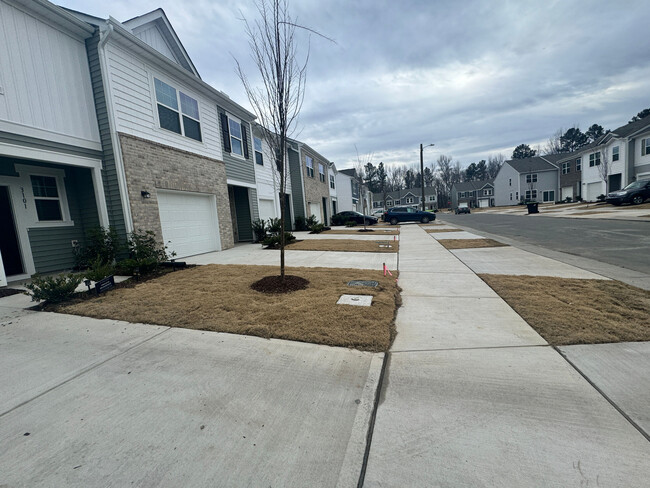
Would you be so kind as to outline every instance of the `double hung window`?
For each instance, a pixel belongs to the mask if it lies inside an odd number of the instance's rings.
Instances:
[[[154,77],[155,90],[159,122],[161,128],[165,129],[198,141],[202,141],[199,110],[197,100],[178,90],[166,83]]]
[[[255,161],[257,164],[262,165],[264,164],[263,158],[262,145],[262,141],[260,138],[254,137],[254,143]]]
[[[319,178],[321,182],[325,182],[326,181],[324,169],[324,165],[321,163],[318,164],[319,172]]]
[[[612,148],[612,161],[618,161],[620,157],[619,150],[619,146],[616,146]]]
[[[63,221],[59,191],[58,191],[56,178],[51,176],[46,176],[30,175],[35,204],[37,213],[38,222],[48,221]]]
[[[600,152],[596,152],[589,155],[589,166],[592,167],[596,166],[601,164],[601,154]]]
[[[313,160],[310,156],[306,156],[306,162],[307,176],[314,178],[314,173]]]
[[[538,178],[538,175],[536,174],[527,174],[526,177],[526,183],[533,183],[537,182]]]

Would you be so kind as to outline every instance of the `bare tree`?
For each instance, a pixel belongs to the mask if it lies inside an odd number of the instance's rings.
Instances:
[[[561,139],[564,134],[564,128],[559,128],[548,140],[546,144],[543,149],[543,154],[558,154],[564,152],[562,144]]]
[[[505,156],[501,153],[495,155],[490,155],[488,158],[488,166],[487,168],[488,178],[496,178],[497,175],[501,167],[505,161]]]
[[[252,23],[243,18],[253,61],[256,65],[261,81],[261,86],[252,86],[239,61],[235,59],[237,73],[243,85],[254,112],[262,127],[263,134],[275,157],[275,168],[279,178],[281,231],[280,236],[280,274],[283,281],[285,276],[285,202],[287,174],[287,140],[294,131],[304,98],[307,65],[309,58],[309,48],[307,43],[307,52],[302,59],[298,58],[296,29],[310,30],[297,24],[289,12],[288,0],[259,0],[256,5],[260,17]]]
[[[607,147],[605,147],[600,151],[601,153],[600,164],[597,166],[599,175],[605,184],[605,195],[608,191],[608,178],[611,172],[611,160],[610,160]]]
[[[373,153],[366,154],[363,159],[359,155],[356,145],[355,144],[355,149],[357,156],[357,161],[354,165],[356,180],[358,187],[358,196],[361,201],[361,206],[363,217],[364,227],[364,231],[367,231],[366,214],[367,214],[366,201],[365,195],[363,194],[363,190],[365,178],[365,169],[368,165],[372,165]]]

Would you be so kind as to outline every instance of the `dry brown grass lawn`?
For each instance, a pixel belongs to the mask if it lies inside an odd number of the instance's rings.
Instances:
[[[287,268],[287,274],[300,276],[311,281],[307,289],[283,295],[268,295],[251,290],[250,285],[261,278],[279,273],[278,266],[205,265],[173,273],[127,288],[116,289],[102,296],[58,307],[59,312],[102,318],[239,334],[243,334],[354,348],[371,351],[387,351],[395,335],[394,318],[396,310],[400,303],[399,291],[394,278],[383,277],[381,271],[317,268]],[[341,294],[362,294],[374,296],[371,307],[335,305]],[[381,284],[377,287],[348,287],[347,282],[354,279],[375,280]]]
[[[483,273],[480,277],[492,288],[544,338],[552,345],[585,344],[650,340],[650,292],[613,280],[588,280],[547,277],[492,275]]]
[[[336,229],[322,232],[323,235],[329,234],[358,235],[373,235],[377,236],[386,235],[399,235],[399,228],[387,228],[375,229],[374,226],[367,228],[373,231],[371,232],[363,232],[363,228],[354,230],[355,229]]]
[[[491,239],[482,238],[480,239],[440,239],[437,241],[446,248],[451,250],[458,249],[485,248],[492,247],[506,247],[507,245]]]
[[[381,240],[379,235],[377,241],[371,240],[335,239],[308,239],[291,243],[284,248],[288,250],[329,251],[352,252],[367,252],[390,253],[398,252],[399,246],[399,241],[387,240]],[[379,247],[381,246],[389,246],[387,247]]]
[[[428,233],[439,233],[458,232],[462,232],[462,229],[460,229],[454,228],[450,229],[429,228],[424,230]]]

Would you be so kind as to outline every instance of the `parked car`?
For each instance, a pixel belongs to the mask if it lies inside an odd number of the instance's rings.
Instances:
[[[606,198],[606,202],[617,206],[625,203],[640,204],[644,202],[644,200],[650,198],[650,179],[643,179],[631,183],[621,190],[608,193]]]
[[[332,217],[332,225],[343,225],[349,221],[353,221],[360,225],[364,225],[364,216],[366,225],[375,225],[379,221],[376,217],[365,215],[355,211],[344,211],[336,214]]]
[[[470,209],[469,205],[465,202],[461,203],[460,202],[458,206],[455,210],[455,214],[470,214]]]
[[[371,215],[374,217],[379,218],[384,214],[384,210],[382,209],[378,209],[374,211],[373,211]]]
[[[431,212],[418,210],[411,207],[394,207],[389,209],[384,213],[383,220],[390,223],[392,225],[396,225],[400,222],[416,222],[427,223],[436,219],[435,213]]]

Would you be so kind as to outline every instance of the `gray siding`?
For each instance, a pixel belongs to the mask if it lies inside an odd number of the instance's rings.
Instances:
[[[251,207],[249,201],[249,193],[247,188],[234,186],[233,190],[238,232],[238,241],[252,241],[253,237],[251,211]]]
[[[77,168],[65,168],[65,184],[70,216],[74,222],[74,226],[29,229],[29,240],[34,262],[36,273],[45,273],[74,268],[75,260],[71,240],[78,240],[80,244],[84,246],[86,232],[91,228],[99,225],[99,220],[90,170]],[[31,166],[53,166],[29,162]]]
[[[294,215],[292,216],[294,221],[298,217],[306,218],[305,214],[304,197],[304,188],[302,182],[302,178],[300,158],[298,152],[292,149],[288,149],[288,157],[291,183]]]
[[[511,166],[507,163],[504,163],[501,168],[494,181],[494,197],[496,206],[504,206],[515,205],[519,203],[516,193],[520,191],[519,185],[520,177],[518,172]],[[513,199],[510,201],[510,193],[513,193]],[[519,198],[520,200],[522,196],[520,193]],[[511,180],[511,185],[509,184],[509,180]]]
[[[122,237],[126,238],[126,229],[120,193],[114,150],[110,132],[109,118],[108,114],[97,45],[99,41],[99,34],[97,30],[93,37],[86,40],[86,44],[93,91],[99,128],[101,143],[103,151],[103,166],[102,173],[109,223]]]
[[[253,221],[259,219],[259,208],[258,203],[257,190],[255,189],[250,189],[249,191],[251,203],[252,211],[253,212],[252,219]]]
[[[537,195],[536,202],[543,202],[543,191],[555,191],[555,201],[559,200],[558,177],[558,171],[533,171],[532,173],[538,175],[537,182],[532,184],[526,183],[526,175],[531,173],[528,172],[520,174],[521,182],[520,198],[525,197],[526,191],[532,189],[537,190]]]
[[[243,159],[238,157],[232,156],[230,152],[227,152],[223,140],[222,143],[223,159],[226,166],[226,175],[228,179],[254,184],[255,182],[255,175],[253,143],[253,135],[251,126],[249,121],[241,120],[242,124],[246,126],[248,141],[249,159]],[[220,136],[223,132],[223,128],[221,124],[221,117],[219,116],[219,124]],[[226,111],[220,107],[218,107],[219,114],[226,114]]]

